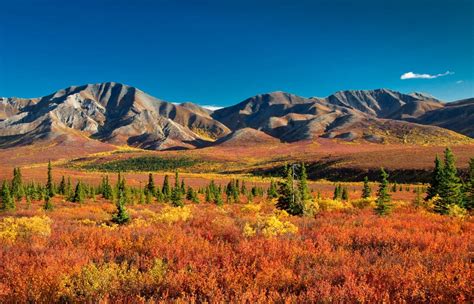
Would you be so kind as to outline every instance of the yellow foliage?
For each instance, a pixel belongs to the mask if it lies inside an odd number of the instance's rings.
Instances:
[[[191,209],[187,206],[181,207],[173,207],[167,206],[162,209],[161,213],[156,216],[155,220],[161,222],[170,224],[175,222],[182,221],[187,221],[192,215]]]
[[[247,237],[253,236],[259,233],[268,238],[280,235],[290,234],[294,234],[298,232],[298,227],[286,220],[289,216],[287,212],[281,210],[277,210],[271,215],[267,216],[259,217],[256,223],[253,225],[246,223],[243,229],[243,235]]]
[[[87,219],[87,218],[85,219],[77,220],[78,224],[80,224],[86,226],[95,226],[97,223],[93,220]]]
[[[114,292],[132,290],[137,286],[148,286],[155,287],[163,281],[167,268],[166,264],[160,259],[155,259],[152,267],[147,271],[141,271],[136,267],[124,262],[120,264],[112,262],[99,265],[92,263],[84,266],[77,272],[64,277],[61,282],[59,295],[62,299],[73,300],[81,302],[94,302],[101,299]]]
[[[348,205],[339,200],[326,199],[322,199],[318,201],[318,204],[321,210],[326,211],[336,210],[340,210],[345,209],[349,207]]]
[[[248,223],[246,223],[243,229],[243,235],[246,237],[251,237],[256,235],[256,230]]]
[[[351,205],[356,208],[363,209],[369,207],[375,207],[375,198],[360,198],[362,199],[352,200],[350,201]]]
[[[0,222],[0,240],[11,243],[18,239],[27,239],[33,236],[49,237],[51,233],[51,219],[45,216],[39,217],[38,215],[33,217],[22,217],[18,218],[10,217],[3,218]]]
[[[141,211],[140,213],[144,218],[138,218],[133,221],[131,225],[133,227],[142,227],[147,226],[153,223],[162,223],[171,224],[180,221],[186,221],[192,217],[192,213],[191,208],[187,206],[181,207],[175,207],[167,206],[162,209],[160,213],[156,213],[150,210],[146,209]]]
[[[261,223],[261,230],[262,234],[266,237],[271,237],[279,235],[288,234],[292,234],[297,233],[298,229],[297,226],[293,225],[291,222],[287,221],[283,221],[275,215],[274,215],[267,218],[262,222]]]
[[[245,204],[241,209],[242,212],[251,213],[257,213],[261,210],[261,206],[257,204],[247,203],[249,204]]]
[[[453,205],[448,206],[448,215],[455,217],[463,218],[467,216],[467,210],[455,204],[451,204]]]
[[[304,215],[309,216],[313,216],[317,214],[320,210],[320,207],[318,201],[309,200],[304,203],[303,210]]]

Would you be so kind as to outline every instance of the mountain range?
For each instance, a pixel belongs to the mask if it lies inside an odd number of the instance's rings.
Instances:
[[[278,142],[293,142],[321,138],[332,138],[351,142],[435,144],[441,141],[464,142],[474,137],[474,98],[446,103],[426,94],[416,93],[406,94],[386,89],[341,91],[324,98],[313,97],[307,98],[283,92],[276,92],[253,96],[235,105],[212,111],[190,102],[178,104],[155,98],[136,88],[118,83],[109,82],[70,87],[40,98],[0,98],[0,148],[26,145],[44,141],[73,140],[78,137],[115,145],[124,145],[153,150],[190,149],[216,145],[242,145]]]

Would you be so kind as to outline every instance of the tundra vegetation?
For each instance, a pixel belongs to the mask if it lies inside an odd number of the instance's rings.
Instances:
[[[319,302],[472,302],[474,295],[472,284],[472,246],[474,239],[474,221],[471,215],[474,204],[474,158],[470,162],[468,174],[461,178],[457,172],[454,154],[447,148],[443,157],[436,157],[430,185],[400,185],[390,182],[390,175],[382,168],[377,182],[365,179],[360,191],[355,191],[348,183],[336,183],[332,195],[310,187],[305,164],[288,164],[282,175],[270,178],[264,187],[243,179],[231,179],[225,183],[212,180],[204,187],[193,187],[176,171],[157,185],[153,174],[149,172],[147,183],[140,187],[128,185],[124,175],[119,170],[115,183],[105,173],[97,186],[79,180],[72,182],[68,176],[55,177],[53,166],[49,163],[44,184],[23,180],[21,168],[14,168],[12,179],[1,182],[0,246],[0,303],[103,302],[120,303],[167,302],[286,302],[300,303]],[[396,200],[391,197],[396,192],[414,193],[414,200]]]

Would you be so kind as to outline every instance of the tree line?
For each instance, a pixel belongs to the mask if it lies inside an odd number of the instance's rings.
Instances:
[[[128,222],[130,218],[126,209],[126,205],[136,203],[144,204],[159,203],[168,203],[176,207],[183,206],[185,200],[194,203],[200,203],[199,195],[203,197],[205,202],[220,206],[226,203],[238,203],[245,199],[249,203],[256,197],[265,197],[276,200],[276,207],[294,215],[302,215],[310,212],[315,200],[321,200],[321,193],[318,191],[315,199],[308,185],[306,167],[304,163],[288,165],[284,168],[284,173],[279,183],[272,179],[267,189],[254,185],[248,188],[244,180],[232,179],[224,186],[216,183],[212,179],[207,186],[196,189],[186,184],[184,179],[180,179],[179,172],[175,172],[174,183],[170,182],[170,177],[166,174],[161,185],[155,183],[153,174],[149,173],[147,182],[144,187],[136,187],[128,186],[124,177],[119,171],[116,184],[112,185],[109,179],[108,175],[104,175],[98,187],[78,180],[74,186],[70,178],[62,176],[59,184],[54,184],[51,161],[47,169],[47,182],[43,184],[31,182],[24,184],[20,168],[14,168],[12,181],[4,180],[0,190],[1,210],[15,210],[17,201],[26,200],[26,205],[30,206],[32,200],[44,201],[43,208],[48,211],[54,208],[51,198],[57,195],[64,197],[67,201],[83,204],[87,198],[94,200],[98,196],[116,203],[117,210],[112,219],[115,222],[120,224]],[[431,181],[426,191],[426,195],[423,200],[432,202],[434,206],[433,211],[440,214],[448,214],[453,207],[471,211],[474,207],[474,158],[470,159],[467,179],[463,180],[459,177],[456,167],[454,153],[446,147],[443,160],[436,155]],[[381,215],[389,214],[392,208],[390,191],[394,192],[403,190],[401,185],[394,184],[390,185],[388,173],[381,167],[375,203],[375,211]],[[349,201],[349,193],[348,188],[340,184],[335,184],[333,200]],[[364,178],[361,199],[369,199],[372,195],[372,190],[367,177]],[[418,187],[414,190],[418,201],[422,201],[422,188]]]

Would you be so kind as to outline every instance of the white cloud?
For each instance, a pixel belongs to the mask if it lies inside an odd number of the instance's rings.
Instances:
[[[208,105],[203,105],[195,104],[203,108],[213,111],[220,109],[224,108],[223,107]],[[170,102],[173,104],[178,105],[182,104],[183,103],[174,102]]]
[[[456,81],[456,84],[460,84],[464,82],[463,80],[460,80]]]
[[[454,74],[454,72],[448,71],[444,72],[446,73],[437,74],[433,75],[429,74],[419,74],[411,72],[408,72],[401,75],[400,79],[404,80],[411,79],[434,79],[436,78]]]
[[[207,105],[203,105],[202,107],[209,110],[213,111],[224,108],[222,107]]]

